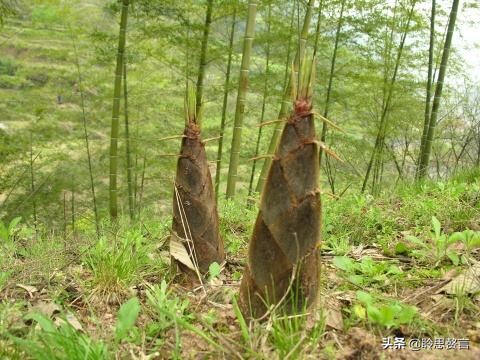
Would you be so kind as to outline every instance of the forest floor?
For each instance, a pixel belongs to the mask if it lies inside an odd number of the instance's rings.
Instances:
[[[64,234],[36,235],[35,230],[21,223],[10,226],[9,241],[2,243],[0,295],[0,357],[11,359],[197,358],[386,359],[440,358],[475,359],[480,357],[480,215],[480,185],[478,173],[452,182],[400,187],[397,193],[378,197],[350,195],[334,198],[324,197],[323,214],[321,316],[316,319],[308,313],[293,317],[274,312],[263,322],[247,325],[238,311],[235,300],[244,264],[248,240],[257,211],[232,202],[221,202],[221,228],[228,255],[226,263],[212,266],[203,287],[188,289],[177,284],[170,269],[168,249],[169,219],[162,221],[145,214],[131,225],[126,219],[114,229],[111,225],[102,224],[100,241],[89,221],[80,222]],[[393,348],[384,350],[390,340]]]

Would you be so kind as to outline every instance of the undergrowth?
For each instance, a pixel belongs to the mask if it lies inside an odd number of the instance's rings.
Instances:
[[[419,186],[403,185],[396,191],[375,198],[347,192],[339,198],[323,197],[323,257],[321,311],[316,317],[306,311],[295,316],[286,316],[273,309],[263,321],[248,324],[241,314],[235,300],[244,263],[248,241],[257,211],[256,206],[221,200],[219,207],[221,232],[226,244],[227,263],[212,266],[206,284],[194,290],[183,288],[173,283],[169,264],[168,243],[170,216],[159,219],[154,213],[144,211],[134,223],[122,218],[116,225],[102,223],[99,239],[91,221],[77,221],[75,232],[64,235],[44,232],[41,226],[34,229],[20,219],[0,225],[0,357],[10,359],[98,359],[133,358],[188,358],[201,351],[208,357],[279,358],[341,358],[349,345],[348,335],[363,328],[379,337],[400,333],[406,336],[468,336],[480,313],[478,290],[462,285],[438,294],[438,286],[471,270],[480,259],[480,209],[478,177],[466,175],[445,183],[425,183]]]

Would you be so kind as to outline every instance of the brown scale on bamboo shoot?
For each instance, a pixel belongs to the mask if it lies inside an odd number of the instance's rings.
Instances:
[[[319,252],[321,207],[319,185],[318,143],[315,139],[315,129],[310,96],[297,98],[294,105],[294,110],[287,121],[269,171],[263,191],[258,215],[249,247],[248,262],[242,281],[240,291],[240,307],[244,315],[249,318],[258,318],[265,314],[270,306],[280,302],[289,313],[299,311],[315,302],[319,283]]]
[[[172,228],[174,237],[181,240],[192,262],[202,275],[208,271],[210,264],[214,262],[221,263],[225,258],[223,243],[219,231],[218,215],[213,186],[204,144],[201,140],[199,125],[194,121],[189,121],[186,125],[179,158],[178,157],[173,206],[173,219]],[[172,259],[191,281],[198,282],[198,273],[177,259],[172,254]]]

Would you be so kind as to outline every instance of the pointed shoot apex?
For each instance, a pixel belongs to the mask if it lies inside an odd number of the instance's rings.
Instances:
[[[187,81],[185,99],[184,103],[185,117],[185,124],[187,125],[191,123],[196,123],[194,124],[200,125],[199,116],[196,111],[196,92],[195,87],[191,81]]]

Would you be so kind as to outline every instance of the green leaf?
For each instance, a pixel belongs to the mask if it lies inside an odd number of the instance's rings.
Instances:
[[[403,273],[403,271],[396,265],[391,265],[388,269],[387,274],[398,275]]]
[[[351,274],[353,275],[349,275],[347,278],[349,281],[357,285],[362,285],[365,283],[366,279],[366,277],[361,275]]]
[[[401,324],[407,324],[411,322],[417,313],[417,308],[413,306],[403,306],[401,311],[397,313],[397,321]]]
[[[359,319],[364,320],[366,319],[366,312],[365,308],[361,305],[359,304],[355,304],[353,307],[353,311],[354,313]]]
[[[440,237],[441,231],[441,224],[439,220],[434,216],[432,216],[432,226],[436,237]]]
[[[333,260],[333,264],[338,268],[347,272],[353,272],[355,269],[355,265],[354,261],[350,258],[345,256],[335,256]]]
[[[395,249],[395,254],[398,255],[404,255],[408,254],[409,250],[409,249],[404,243],[400,242],[396,244]]]
[[[8,230],[2,221],[0,221],[0,239],[6,241],[9,239],[9,232]]]
[[[250,340],[250,335],[247,324],[242,314],[237,301],[236,297],[235,296],[232,298],[233,302],[233,308],[241,329],[242,336],[246,344],[250,343],[251,339]]]
[[[362,304],[367,305],[372,304],[374,301],[373,297],[369,294],[363,291],[359,290],[356,292],[356,296],[357,298]]]
[[[210,264],[209,269],[209,275],[210,279],[212,279],[216,278],[220,275],[221,271],[221,266],[216,262],[214,262]]]
[[[367,313],[369,320],[375,323],[382,324],[383,322],[382,323],[383,318],[381,313],[379,309],[376,307],[372,305],[368,305],[366,306],[367,310]]]
[[[424,248],[428,247],[427,246],[423,241],[416,237],[412,235],[408,235],[404,238],[408,241],[416,245],[418,245]]]
[[[455,266],[458,266],[460,262],[460,259],[458,255],[453,251],[448,251],[447,254],[447,256]]]
[[[466,237],[464,233],[462,232],[456,232],[449,236],[448,241],[449,244],[452,244],[456,242],[462,241],[462,242],[466,240]]]
[[[394,315],[395,315],[393,307],[386,305],[382,306],[379,310],[380,316],[380,324],[385,326],[389,328],[395,325],[394,319]]]
[[[115,330],[116,341],[120,342],[127,337],[129,332],[134,326],[139,314],[140,310],[140,304],[138,298],[134,297],[122,305],[119,310],[117,316],[117,322]]]
[[[37,322],[42,329],[43,330],[49,332],[55,332],[56,328],[54,324],[50,319],[43,315],[37,312],[35,313],[27,314],[25,317],[26,320],[33,320]]]
[[[20,222],[22,218],[20,217],[15,217],[10,223],[8,229],[9,235],[11,236],[13,231]]]

